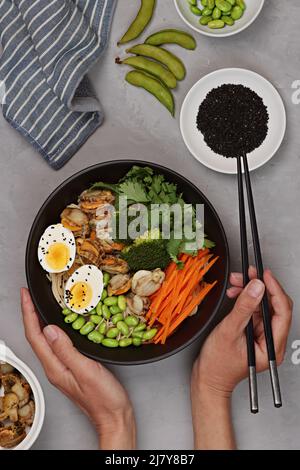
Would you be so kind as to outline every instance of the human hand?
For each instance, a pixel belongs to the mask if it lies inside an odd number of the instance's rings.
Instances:
[[[124,450],[135,449],[135,420],[132,405],[125,390],[112,373],[100,364],[89,359],[78,352],[67,335],[57,326],[51,325],[41,329],[40,323],[29,293],[24,287],[21,291],[21,303],[26,337],[40,361],[50,382],[78,406],[91,419],[97,430],[99,436],[100,448],[108,450]]]

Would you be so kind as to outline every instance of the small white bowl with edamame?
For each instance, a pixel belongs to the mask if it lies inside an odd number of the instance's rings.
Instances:
[[[224,27],[217,29],[212,29],[205,25],[199,24],[202,16],[198,16],[191,11],[190,0],[174,0],[175,5],[178,13],[184,22],[194,30],[204,35],[212,37],[223,37],[221,38],[232,36],[248,28],[256,19],[259,15],[264,5],[264,0],[244,0],[246,7],[242,17],[234,22],[233,26],[225,25]],[[197,7],[203,11],[204,8],[200,1],[197,0]]]

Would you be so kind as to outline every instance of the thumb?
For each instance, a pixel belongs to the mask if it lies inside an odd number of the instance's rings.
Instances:
[[[243,332],[250,320],[254,312],[259,305],[263,297],[265,290],[265,286],[263,282],[257,279],[251,281],[245,288],[242,292],[237,299],[234,307],[231,313],[228,318],[232,323],[232,327],[237,331]]]

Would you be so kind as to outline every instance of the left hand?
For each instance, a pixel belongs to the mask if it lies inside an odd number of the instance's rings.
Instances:
[[[40,361],[50,382],[76,404],[80,407],[83,412],[90,418],[97,430],[101,448],[110,449],[126,450],[135,448],[135,421],[132,406],[126,391],[111,372],[98,363],[85,357],[76,350],[68,336],[59,328],[53,325],[46,327],[42,330],[28,290],[24,288],[21,292],[22,311],[26,337]]]

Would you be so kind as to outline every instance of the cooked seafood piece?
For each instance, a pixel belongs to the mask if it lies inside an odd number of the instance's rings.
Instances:
[[[108,292],[109,296],[117,295],[121,295],[124,294],[130,290],[131,286],[131,280],[129,275],[125,274],[118,274],[114,276],[113,276],[110,281],[108,287]]]
[[[14,423],[18,421],[18,410],[19,400],[16,394],[11,392],[9,392],[2,397],[2,401],[1,405],[2,411],[0,415],[0,421],[4,421],[7,419]]]
[[[74,205],[70,205],[64,210],[61,215],[61,221],[64,226],[71,231],[72,231],[75,237],[88,237],[90,230],[89,225],[89,221],[88,217],[84,212],[80,210],[80,208]]]
[[[116,251],[121,252],[124,247],[124,245],[120,243],[114,242],[113,240],[109,239],[100,239],[100,242],[102,246],[105,253],[110,254]]]
[[[150,305],[150,301],[147,297],[143,297],[131,293],[126,297],[127,301],[127,307],[126,314],[131,315],[143,315],[148,309]]]
[[[8,373],[4,375],[1,377],[2,381],[2,385],[5,393],[9,393],[14,385],[19,382],[21,381],[20,376],[13,372],[12,373]]]
[[[110,190],[100,190],[96,189],[94,190],[87,190],[82,193],[79,198],[79,205],[82,210],[86,213],[91,214],[95,214],[96,210],[101,206],[105,204],[111,204],[115,201],[115,197]]]
[[[31,426],[33,423],[35,412],[35,405],[33,401],[31,400],[30,402],[18,410],[19,422],[26,425],[27,426]]]
[[[147,271],[143,270],[139,271],[133,276],[132,283],[132,291],[136,294],[142,297],[148,297],[155,293],[161,286],[165,278],[165,274],[162,270],[158,268],[153,271]]]
[[[0,376],[5,374],[13,372],[14,368],[10,364],[4,363],[0,363]]]
[[[102,244],[100,240],[94,239],[77,239],[77,253],[84,263],[91,264],[98,266],[100,265],[105,256],[105,252]]]
[[[106,256],[102,262],[100,266],[101,269],[111,274],[125,274],[129,272],[129,267],[126,261],[114,256]]]
[[[18,424],[0,428],[0,447],[7,448],[11,448],[16,446],[25,439],[26,435],[25,427],[22,425],[18,423]]]
[[[23,379],[21,379],[15,383],[11,388],[11,391],[16,394],[19,400],[19,408],[23,407],[24,406],[29,402],[30,398],[31,390],[30,385]]]

